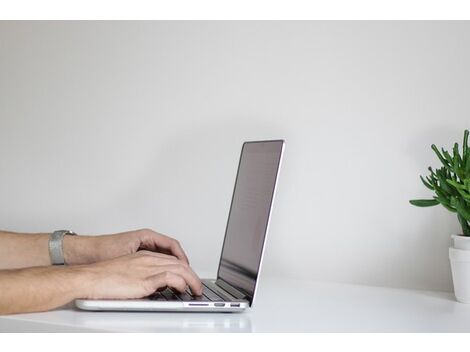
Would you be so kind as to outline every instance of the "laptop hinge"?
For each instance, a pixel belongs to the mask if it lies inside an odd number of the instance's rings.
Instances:
[[[216,280],[215,284],[219,286],[236,298],[239,299],[248,299],[248,296],[242,292],[232,286],[228,283],[219,278],[219,279]]]

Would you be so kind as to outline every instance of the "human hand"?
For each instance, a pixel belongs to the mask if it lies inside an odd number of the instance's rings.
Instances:
[[[166,286],[171,287],[183,293],[188,287],[194,295],[202,295],[202,283],[186,262],[170,255],[143,250],[139,252],[92,264],[69,267],[83,274],[81,280],[82,286],[80,298],[93,299],[132,299],[145,297]]]
[[[111,259],[126,255],[135,253],[140,250],[145,250],[170,255],[175,257],[181,261],[189,264],[187,256],[178,241],[172,238],[148,229],[142,229],[140,230],[132,231],[109,235],[91,236],[65,236],[63,244],[64,246],[64,256],[66,264],[88,264]]]

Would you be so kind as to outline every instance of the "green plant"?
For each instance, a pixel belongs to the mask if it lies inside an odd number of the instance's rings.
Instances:
[[[458,143],[455,143],[451,154],[442,148],[441,151],[433,144],[431,147],[443,165],[441,168],[434,170],[429,166],[430,175],[425,177],[419,176],[424,185],[435,193],[432,199],[424,199],[410,200],[410,204],[421,207],[427,207],[440,204],[448,210],[456,214],[463,231],[463,236],[470,236],[470,152],[468,146],[469,131],[465,129],[462,150],[462,154],[460,154]]]

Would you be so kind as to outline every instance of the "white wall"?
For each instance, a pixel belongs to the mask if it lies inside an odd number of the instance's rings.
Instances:
[[[193,265],[199,269],[216,269],[241,145],[245,139],[286,138],[286,152],[265,260],[265,273],[328,280],[392,286],[452,290],[447,251],[450,234],[459,230],[456,219],[441,208],[419,209],[408,205],[408,199],[430,195],[417,178],[430,165],[438,165],[430,149],[430,143],[448,146],[461,137],[470,117],[469,22],[112,22],[100,23],[78,22],[1,22],[0,27],[0,228],[21,231],[48,231],[64,227],[86,234],[105,233],[147,226],[178,237],[186,247]]]

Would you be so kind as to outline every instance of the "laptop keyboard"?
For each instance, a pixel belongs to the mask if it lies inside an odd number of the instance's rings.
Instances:
[[[161,291],[158,291],[147,297],[151,300],[164,301],[224,301],[224,298],[219,295],[208,287],[203,283],[203,296],[198,296],[192,295],[190,291],[186,289],[186,292],[182,293],[172,288],[168,287]]]

